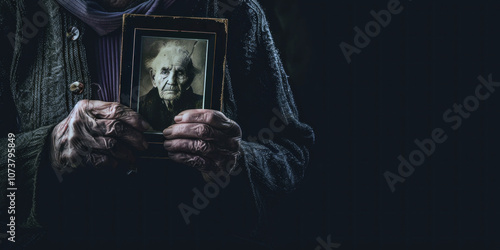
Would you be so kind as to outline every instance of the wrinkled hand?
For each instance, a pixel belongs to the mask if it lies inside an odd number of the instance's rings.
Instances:
[[[88,166],[99,168],[110,167],[115,167],[121,162],[131,162],[135,161],[132,149],[143,150],[147,149],[148,145],[142,133],[151,127],[149,124],[142,120],[139,114],[127,107],[117,103],[113,103],[98,101],[84,100],[78,102],[68,117],[56,126],[53,131],[51,138],[52,142],[51,153],[51,157],[52,165],[59,177],[63,174],[71,172],[79,167]]]
[[[202,172],[206,180],[209,180],[208,173],[218,173],[221,171],[230,171],[235,165],[237,157],[239,153],[242,133],[239,125],[235,122],[229,119],[222,112],[211,110],[186,110],[174,118],[176,123],[163,131],[165,138],[164,147],[168,151],[169,158],[175,161],[195,168]]]

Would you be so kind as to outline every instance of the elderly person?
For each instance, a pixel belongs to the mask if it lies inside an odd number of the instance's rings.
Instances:
[[[0,136],[5,137],[8,132],[15,133],[16,163],[16,243],[16,247],[36,247],[40,249],[45,245],[59,249],[90,248],[149,248],[162,246],[177,249],[190,249],[197,247],[224,249],[238,245],[242,240],[254,237],[253,231],[265,217],[265,202],[276,195],[294,190],[303,178],[314,136],[312,129],[300,121],[288,82],[261,7],[255,0],[230,1],[218,0],[123,0],[41,0],[37,2],[0,0],[0,106],[3,111]],[[147,144],[142,133],[151,127],[140,115],[117,103],[121,34],[121,18],[124,13],[188,16],[221,17],[229,19],[229,35],[223,112],[208,110],[188,110],[174,117],[175,124],[164,130],[164,147],[171,160],[134,158],[136,150],[146,150]],[[6,211],[7,138],[0,139],[0,181],[1,211]],[[120,172],[133,161],[139,169],[138,175],[128,176]],[[200,172],[211,173],[216,182],[206,183]],[[7,224],[8,217],[2,213],[0,220],[2,227]],[[245,240],[242,245],[250,244]]]
[[[203,106],[203,96],[195,94],[191,87],[196,71],[191,57],[191,53],[188,51],[177,42],[170,41],[162,46],[155,58],[148,62],[146,66],[149,70],[153,89],[148,93],[140,98],[139,111],[142,116],[149,122],[153,129],[161,131],[166,128],[175,123],[174,119],[176,115],[185,110],[194,109],[201,109]]]

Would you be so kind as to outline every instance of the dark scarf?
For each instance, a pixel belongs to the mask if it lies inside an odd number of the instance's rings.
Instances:
[[[116,30],[121,27],[123,14],[144,14],[149,15],[153,14],[158,10],[162,11],[171,6],[176,0],[147,0],[122,12],[110,12],[106,10],[100,5],[94,1],[86,0],[56,0],[58,3],[74,15],[94,29],[100,36],[106,35]]]

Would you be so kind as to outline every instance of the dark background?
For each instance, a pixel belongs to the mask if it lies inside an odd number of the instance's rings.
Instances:
[[[306,178],[298,191],[271,205],[267,234],[279,249],[316,249],[318,236],[326,241],[330,234],[332,242],[341,243],[340,249],[500,249],[498,181],[499,167],[500,90],[493,94],[454,132],[442,117],[444,112],[474,93],[480,76],[492,75],[494,81],[500,81],[500,39],[498,35],[500,4],[495,1],[444,1],[402,0],[403,11],[391,20],[361,53],[352,55],[352,63],[348,64],[338,45],[343,41],[353,45],[354,27],[364,28],[368,21],[372,21],[371,10],[378,11],[387,9],[388,0],[365,1],[357,0],[325,1],[313,0],[261,0],[269,19],[276,42],[282,54],[301,115],[301,119],[315,129],[317,139]],[[403,183],[396,184],[396,191],[392,193],[383,175],[387,170],[397,174],[399,154],[407,159],[410,152],[418,148],[413,141],[429,138],[434,128],[444,128],[449,140],[437,146],[436,151]]]

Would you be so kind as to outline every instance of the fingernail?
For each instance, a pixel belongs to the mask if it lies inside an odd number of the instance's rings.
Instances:
[[[168,136],[172,134],[172,129],[168,128],[163,131],[164,136]]]
[[[176,123],[181,122],[182,122],[183,118],[183,116],[179,115],[175,117],[174,120]]]
[[[147,130],[151,130],[152,128],[149,123],[145,122],[147,121],[142,121],[142,125],[144,129],[145,128]]]
[[[146,141],[144,141],[143,144],[144,148],[147,149],[148,149],[149,145],[150,144]]]
[[[165,141],[164,145],[165,149],[167,149],[171,147],[172,146],[172,142],[170,141]]]

